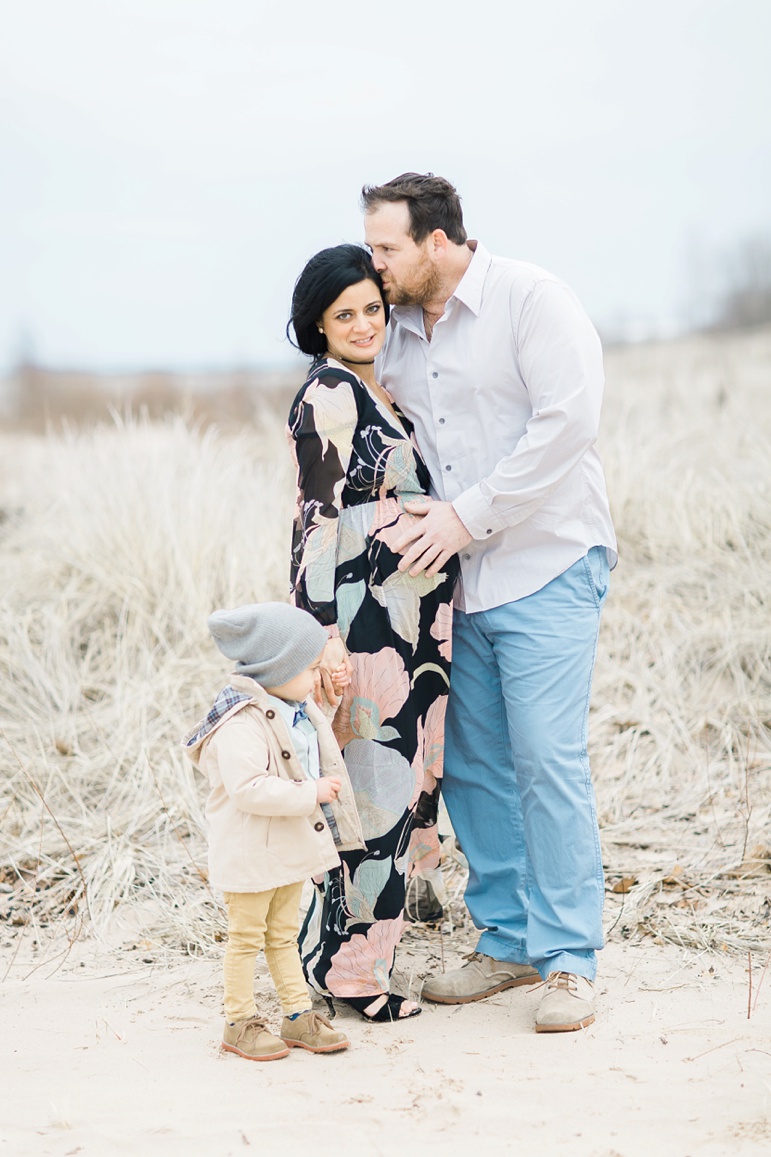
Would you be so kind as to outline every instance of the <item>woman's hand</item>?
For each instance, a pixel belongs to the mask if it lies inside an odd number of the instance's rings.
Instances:
[[[353,668],[343,639],[338,636],[329,639],[324,650],[319,671],[319,681],[314,692],[314,696],[318,705],[323,708],[322,691],[331,705],[336,707],[340,702],[344,690],[351,682]]]
[[[324,776],[317,780],[316,784],[317,800],[318,803],[330,803],[336,801],[341,787],[341,781],[335,777],[328,777]]]

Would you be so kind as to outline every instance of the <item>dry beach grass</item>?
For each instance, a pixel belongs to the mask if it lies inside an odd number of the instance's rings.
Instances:
[[[270,405],[240,434],[194,427],[180,417],[156,424],[134,419],[40,437],[4,436],[0,461],[0,932],[7,962],[19,951],[56,966],[78,937],[163,955],[209,955],[223,935],[223,920],[206,883],[202,784],[178,747],[178,739],[220,686],[224,668],[206,633],[206,617],[213,607],[285,597],[292,482],[280,411]],[[768,576],[771,568],[771,333],[767,332],[609,350],[602,446],[621,553],[604,619],[593,698],[591,742],[607,876],[606,924],[611,941],[658,942],[753,955],[758,975],[771,950],[771,682]],[[444,934],[451,939],[464,931],[461,866],[450,859],[445,870],[454,896]],[[439,933],[416,928],[410,935],[409,958],[417,937],[435,956]]]

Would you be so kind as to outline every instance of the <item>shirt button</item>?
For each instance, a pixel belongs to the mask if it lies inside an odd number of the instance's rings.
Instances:
[[[445,467],[446,472],[447,471],[451,471],[452,470],[452,466],[449,464],[448,463]]]
[[[324,823],[323,823],[319,821],[315,823],[314,828],[317,832],[319,832],[323,831],[325,826]]]
[[[487,535],[489,535],[493,533],[492,529],[487,529],[486,532]]]
[[[463,555],[464,560],[466,560],[466,561],[470,560],[471,556],[471,555],[467,553]]]
[[[273,719],[275,716],[275,711],[272,709],[268,709],[266,712],[266,717],[269,719]]]
[[[291,759],[290,752],[286,750],[282,750],[281,754],[284,759]]]
[[[432,373],[432,378],[436,379],[439,375],[438,376],[438,372],[434,371]]]
[[[443,418],[439,418],[439,424],[445,424],[445,418],[441,417]]]

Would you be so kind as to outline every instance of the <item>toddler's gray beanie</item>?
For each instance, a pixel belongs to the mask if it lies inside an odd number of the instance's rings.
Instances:
[[[236,673],[251,676],[264,687],[276,687],[288,682],[307,668],[317,659],[328,641],[327,631],[307,612],[285,603],[263,603],[246,605],[232,610],[215,611],[208,619],[208,626],[216,644],[226,657],[236,661]]]

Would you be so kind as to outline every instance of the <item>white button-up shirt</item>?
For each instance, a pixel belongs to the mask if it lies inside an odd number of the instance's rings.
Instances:
[[[565,571],[596,545],[607,547],[611,567],[618,558],[601,463],[595,448],[604,380],[600,339],[574,294],[562,281],[536,266],[493,256],[480,244],[471,242],[474,257],[427,341],[421,306],[393,307],[387,344],[377,364],[380,380],[415,427],[416,440],[430,471],[434,496],[451,502],[473,539],[461,552],[462,581],[457,590],[456,607],[469,612],[485,610],[529,595]]]
[[[295,722],[296,709],[304,705],[290,701],[282,700],[275,696],[268,694],[268,700],[284,721],[289,731],[296,754],[307,777],[316,780],[320,778],[320,757],[317,733],[313,723],[306,717]]]

